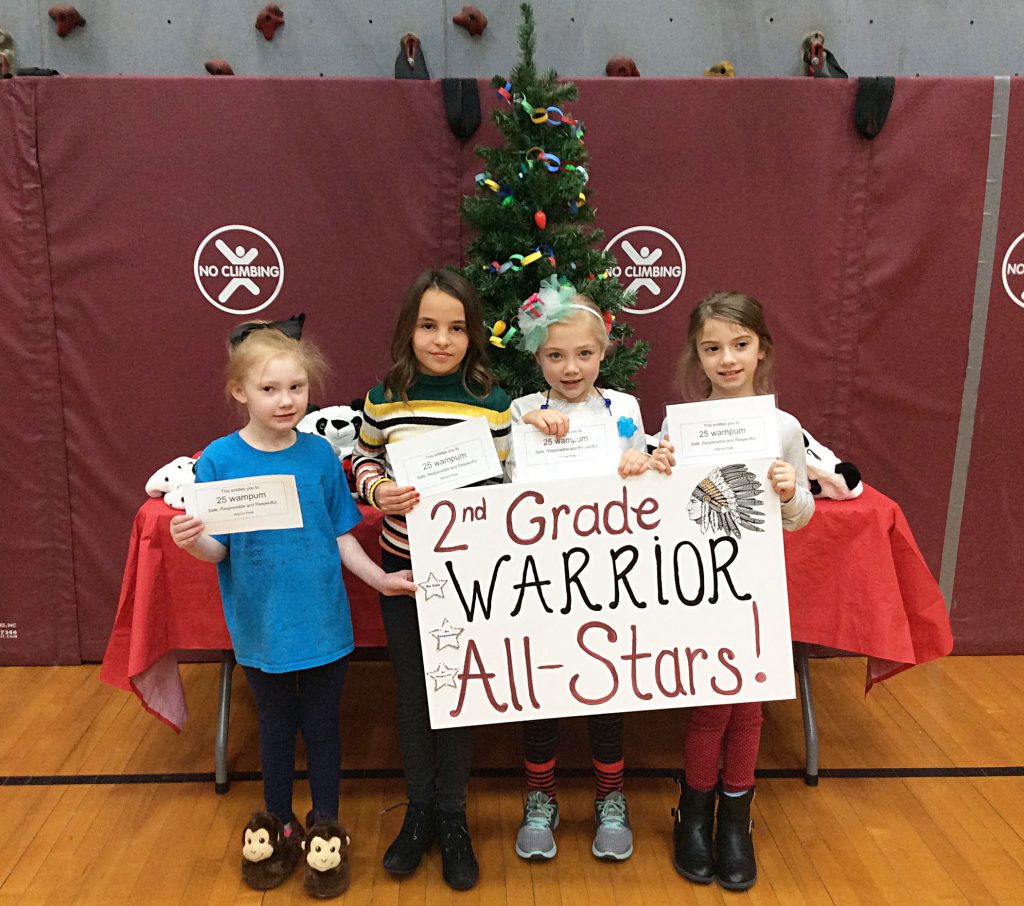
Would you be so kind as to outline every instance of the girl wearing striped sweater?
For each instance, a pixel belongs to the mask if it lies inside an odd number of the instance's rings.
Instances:
[[[364,404],[364,419],[353,460],[359,497],[385,513],[381,538],[383,568],[387,573],[409,569],[410,557],[405,515],[420,501],[416,488],[396,485],[385,455],[386,444],[482,415],[487,417],[499,460],[505,461],[509,449],[510,413],[508,396],[496,385],[488,367],[482,306],[471,284],[453,271],[433,270],[420,274],[406,293],[392,340],[392,365],[382,383],[369,391]],[[411,875],[435,837],[440,843],[444,879],[454,889],[467,889],[475,885],[479,872],[467,828],[465,806],[471,759],[471,728],[465,727],[434,731],[430,728],[415,598],[382,596],[380,602],[397,689],[397,724],[409,803],[402,829],[385,854],[383,866],[395,876]]]

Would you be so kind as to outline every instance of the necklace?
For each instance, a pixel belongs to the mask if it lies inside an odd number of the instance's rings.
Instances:
[[[596,392],[602,401],[605,409],[610,417],[611,415],[611,400],[605,396],[596,388],[591,389]],[[551,388],[549,388],[546,395],[544,403],[539,407],[543,410],[551,408],[551,402],[550,398]],[[589,399],[589,394],[586,400],[581,401],[585,404]]]

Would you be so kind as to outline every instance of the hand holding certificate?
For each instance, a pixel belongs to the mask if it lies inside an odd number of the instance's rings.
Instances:
[[[568,430],[560,437],[555,434],[545,434],[533,426],[522,424],[512,425],[512,438],[516,470],[514,479],[519,482],[535,482],[559,478],[615,474],[620,457],[616,424],[610,419],[588,422],[574,418]]]
[[[455,425],[430,431],[419,436],[389,444],[386,449],[397,485],[413,487],[422,494],[434,494],[470,485],[501,474],[501,466],[496,453],[487,418],[482,416]]]
[[[708,463],[719,463],[732,457],[745,460],[764,459],[775,459],[781,454],[774,395],[733,398],[667,406],[666,417],[668,432],[675,449],[677,463],[689,465]]]
[[[303,522],[294,475],[267,475],[247,478],[193,484],[184,487],[186,513],[201,520],[206,531],[211,534],[225,534],[273,529],[302,528]]]

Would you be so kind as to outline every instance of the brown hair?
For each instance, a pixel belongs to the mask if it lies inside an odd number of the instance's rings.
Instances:
[[[263,329],[251,332],[236,344],[228,346],[228,357],[226,369],[226,394],[232,399],[232,388],[240,386],[248,374],[255,369],[262,367],[269,361],[280,356],[292,355],[306,371],[312,391],[321,392],[330,369],[325,357],[316,345],[305,339],[296,340],[275,329]]]
[[[460,366],[463,386],[473,395],[487,397],[496,382],[489,369],[482,305],[475,290],[466,278],[450,269],[426,270],[416,278],[406,291],[395,328],[391,346],[392,365],[382,383],[386,398],[391,401],[397,396],[408,404],[408,392],[420,375],[420,367],[413,350],[412,339],[417,324],[422,296],[429,288],[444,293],[458,300],[463,306],[468,344],[465,356]]]
[[[710,294],[698,303],[690,314],[686,344],[678,365],[678,378],[679,388],[685,400],[704,399],[710,395],[711,383],[701,367],[697,347],[697,340],[708,320],[715,319],[736,323],[748,329],[759,338],[759,351],[765,354],[758,364],[754,377],[754,389],[757,395],[772,392],[775,353],[774,344],[767,327],[762,304],[752,297],[734,291],[723,291]]]

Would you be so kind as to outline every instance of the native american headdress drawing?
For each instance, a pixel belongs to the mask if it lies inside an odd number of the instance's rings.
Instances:
[[[744,464],[732,464],[713,469],[694,489],[687,507],[687,515],[700,525],[702,534],[722,531],[740,538],[740,526],[752,531],[764,532],[759,526],[764,523],[764,512],[755,508],[763,505],[763,501],[757,497],[763,492],[762,486],[753,473]]]

